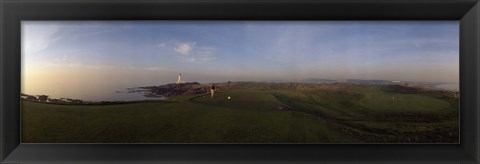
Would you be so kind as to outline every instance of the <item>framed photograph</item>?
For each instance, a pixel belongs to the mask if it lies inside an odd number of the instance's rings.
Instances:
[[[166,162],[229,162],[252,163],[305,162],[370,163],[374,162],[407,163],[421,162],[444,163],[476,163],[480,161],[479,126],[479,75],[480,7],[477,0],[453,1],[335,1],[109,1],[105,0],[85,1],[1,1],[1,8],[1,119],[1,159],[2,163],[105,162]]]
[[[299,143],[303,144],[342,143],[418,143],[459,144],[459,21],[220,21],[22,21],[21,126],[21,143]]]

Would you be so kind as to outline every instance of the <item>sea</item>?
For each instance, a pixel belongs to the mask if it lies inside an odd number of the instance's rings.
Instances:
[[[154,100],[165,100],[167,97],[157,96],[151,96],[148,90],[143,89],[139,88],[119,88],[115,89],[109,88],[94,88],[96,89],[88,88],[83,88],[82,90],[72,91],[65,91],[61,92],[56,90],[45,90],[34,92],[26,92],[23,94],[32,95],[48,95],[49,98],[58,99],[62,98],[75,99],[92,102],[113,101],[131,101]]]

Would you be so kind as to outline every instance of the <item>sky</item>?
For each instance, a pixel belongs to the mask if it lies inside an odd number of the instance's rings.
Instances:
[[[113,89],[121,87],[134,87],[150,85],[158,85],[175,82],[179,72],[185,81],[206,83],[232,81],[293,81],[313,78],[338,80],[347,79],[371,79],[459,83],[459,21],[453,21],[22,21],[22,92],[28,93],[59,94],[66,92],[79,92],[74,88],[91,88],[86,90]]]

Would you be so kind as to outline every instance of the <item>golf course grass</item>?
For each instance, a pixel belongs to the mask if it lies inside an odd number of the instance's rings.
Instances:
[[[428,91],[417,93],[407,93],[386,91],[383,85],[322,84],[259,83],[243,83],[216,83],[218,89],[213,98],[209,94],[179,95],[166,100],[134,102],[123,104],[95,105],[65,105],[34,102],[21,100],[22,142],[27,143],[458,143],[459,131],[459,99],[448,92]]]

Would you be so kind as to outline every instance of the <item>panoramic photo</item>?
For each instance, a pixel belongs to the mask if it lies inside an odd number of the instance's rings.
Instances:
[[[22,21],[21,26],[21,143],[228,143],[249,144],[262,143],[285,144],[371,144],[407,144],[459,144],[459,21],[453,21]]]

